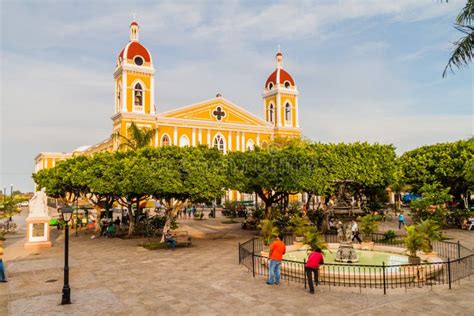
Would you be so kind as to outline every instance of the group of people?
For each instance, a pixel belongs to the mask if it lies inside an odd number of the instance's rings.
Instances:
[[[193,205],[189,207],[185,207],[182,209],[178,210],[177,217],[180,219],[190,219],[195,217],[196,215],[197,209],[195,205]]]
[[[275,240],[271,243],[269,251],[269,276],[267,282],[268,285],[280,285],[281,269],[281,263],[283,259],[283,256],[286,252],[286,246],[283,241],[283,235],[278,235]],[[317,248],[316,249],[312,249],[307,258],[305,266],[305,272],[307,277],[309,288],[309,294],[315,294],[314,283],[319,284],[319,267],[324,264],[324,257],[322,253],[321,249]]]
[[[116,234],[119,228],[120,228],[121,222],[120,218],[117,215],[117,217],[113,222],[111,218],[104,217],[100,220],[101,236],[104,237],[115,237]]]

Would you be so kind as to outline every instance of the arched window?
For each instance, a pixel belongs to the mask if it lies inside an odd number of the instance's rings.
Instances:
[[[253,140],[249,139],[247,142],[246,146],[246,150],[249,151],[254,150],[255,145]]]
[[[121,103],[121,83],[119,83],[117,87],[117,91],[116,96],[117,94],[116,102],[117,100],[116,106],[116,110],[117,108],[116,112],[119,112],[120,111]]]
[[[288,88],[286,89],[290,88],[291,85],[289,81],[285,81],[284,84],[285,88]]]
[[[285,120],[289,122],[291,122],[291,105],[288,103],[286,103],[285,108]]]
[[[143,102],[143,94],[144,92],[141,84],[140,83],[136,83],[134,87],[134,92],[133,90],[134,96],[134,106],[135,106],[137,110],[142,110]]]
[[[268,85],[268,89],[271,90],[273,88],[273,84],[271,81]]]
[[[170,144],[170,139],[168,135],[164,135],[162,138],[162,144],[163,148],[165,146],[169,146]]]
[[[269,122],[273,122],[274,111],[274,107],[273,104],[270,104],[268,114],[268,120]]]
[[[179,143],[180,147],[189,147],[190,144],[189,139],[186,135],[182,135],[184,136],[181,136]]]
[[[267,149],[268,147],[268,142],[266,141],[262,141],[261,146],[262,149]]]
[[[220,151],[224,153],[225,153],[225,145],[224,138],[219,134],[217,134],[214,139],[213,146],[219,150]]]

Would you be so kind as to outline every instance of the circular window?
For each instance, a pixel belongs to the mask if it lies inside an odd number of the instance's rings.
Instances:
[[[143,59],[140,57],[138,56],[134,58],[134,60],[135,64],[139,66],[143,65]]]
[[[290,86],[290,82],[289,81],[285,81],[285,85],[284,83],[285,87],[286,88],[288,89]]]

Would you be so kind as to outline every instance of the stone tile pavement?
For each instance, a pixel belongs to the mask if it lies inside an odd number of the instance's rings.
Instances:
[[[238,265],[237,243],[251,238],[249,233],[240,231],[238,224],[224,225],[217,219],[200,222],[182,221],[183,226],[198,237],[191,248],[179,248],[175,251],[167,250],[149,251],[138,246],[138,240],[107,239],[99,238],[93,239],[83,234],[79,237],[70,236],[72,305],[60,306],[63,272],[62,268],[63,254],[62,237],[58,235],[53,248],[36,252],[25,252],[21,247],[20,239],[8,242],[6,249],[8,283],[0,284],[0,315],[196,315],[343,315],[409,315],[413,314],[466,315],[471,313],[474,300],[474,277],[455,285],[452,290],[442,287],[391,291],[385,296],[378,290],[367,290],[321,287],[315,296],[307,294],[302,285],[284,283],[279,286],[268,286],[262,278],[255,278],[244,268]],[[456,231],[447,233],[461,239],[464,244],[474,245],[474,232]],[[213,239],[204,239],[208,233]]]

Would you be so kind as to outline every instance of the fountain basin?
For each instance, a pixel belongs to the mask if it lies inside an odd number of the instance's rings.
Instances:
[[[435,277],[443,270],[443,259],[437,256],[432,256],[424,257],[424,262],[420,265],[409,265],[406,253],[406,249],[397,247],[375,245],[373,251],[369,251],[361,250],[360,244],[354,244],[359,260],[357,263],[340,263],[335,261],[335,256],[340,244],[336,243],[329,243],[329,250],[324,252],[325,264],[319,268],[319,276],[320,282],[330,284],[346,284],[373,286],[381,286],[384,282],[384,276],[386,284],[404,284],[418,282],[422,282]],[[281,267],[281,273],[292,277],[299,276],[304,279],[304,265],[302,264],[307,257],[308,247],[299,245],[291,245],[287,247],[287,252],[284,257]],[[260,254],[265,257],[269,255],[267,251]],[[261,265],[268,265],[267,260],[263,260]]]

